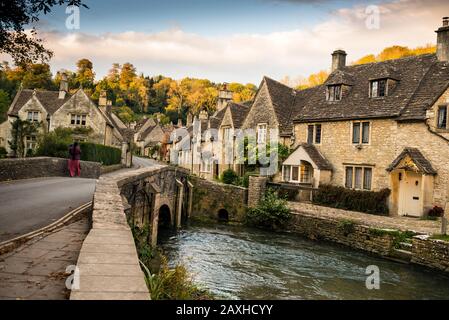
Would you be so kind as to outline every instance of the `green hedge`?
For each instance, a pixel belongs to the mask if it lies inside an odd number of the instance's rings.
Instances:
[[[387,202],[391,192],[389,189],[384,189],[378,192],[358,191],[347,189],[343,187],[339,187],[327,185],[324,185],[319,187],[318,191],[314,193],[313,202],[316,204],[335,208],[380,215],[389,215],[389,210]]]
[[[89,143],[80,143],[81,151],[82,151],[81,156],[81,160],[86,161],[99,162],[106,166],[111,165],[119,164],[121,161],[121,150],[117,148],[96,144]]]

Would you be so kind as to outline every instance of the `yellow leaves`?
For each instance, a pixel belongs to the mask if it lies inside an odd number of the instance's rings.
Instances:
[[[380,54],[376,56],[372,54],[366,56],[354,62],[354,65],[370,63],[386,61],[396,59],[404,58],[404,57],[420,55],[425,54],[431,54],[436,52],[436,46],[430,45],[419,47],[409,49],[411,48],[400,46],[393,46],[385,48]]]
[[[233,92],[233,100],[236,102],[243,102],[253,100],[256,92],[257,92],[257,88],[256,86],[252,84],[248,84],[244,85],[239,83],[230,83],[228,86],[228,90]]]
[[[295,89],[301,90],[317,86],[323,84],[327,79],[329,75],[329,72],[323,70],[315,74],[310,75],[308,79],[304,81],[302,81],[298,87]]]

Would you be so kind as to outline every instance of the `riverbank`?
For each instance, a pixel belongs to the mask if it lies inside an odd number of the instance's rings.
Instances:
[[[286,229],[311,239],[332,241],[349,247],[379,255],[386,258],[398,260],[405,263],[416,264],[441,271],[449,272],[449,242],[432,238],[438,231],[438,222],[406,218],[398,218],[374,216],[366,214],[316,206],[300,203],[288,203],[294,217]]]

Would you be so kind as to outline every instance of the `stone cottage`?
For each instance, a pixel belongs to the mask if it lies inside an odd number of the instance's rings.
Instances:
[[[346,66],[346,53],[340,49],[332,54],[332,72],[324,84],[314,88],[297,92],[294,100],[297,116],[292,119],[294,124],[294,142],[295,150],[283,165],[282,175],[285,182],[303,184],[316,187],[325,183],[356,190],[377,191],[387,188],[392,191],[389,202],[391,214],[421,217],[435,206],[446,207],[449,197],[449,125],[448,121],[449,93],[449,19],[444,19],[443,26],[437,30],[438,38],[437,53],[410,57],[377,63],[350,66]]]
[[[82,128],[87,130],[79,130],[80,133],[74,136],[74,140],[81,141],[88,141],[109,146],[121,147],[123,141],[123,137],[117,125],[122,122],[118,119],[113,119],[112,113],[98,107],[87,95],[82,89],[77,90],[73,95],[69,93],[67,81],[64,78],[61,82],[59,91],[52,91],[21,89],[15,97],[8,111],[8,120],[0,125],[0,133],[1,137],[0,142],[6,148],[8,152],[11,152],[8,141],[12,140],[11,131],[11,124],[17,119],[39,123],[38,133],[50,132],[59,127],[68,128]],[[26,149],[35,149],[37,145],[37,135],[34,135],[25,137],[25,145]]]

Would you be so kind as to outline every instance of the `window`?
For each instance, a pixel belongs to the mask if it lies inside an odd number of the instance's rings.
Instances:
[[[308,144],[313,144],[314,136],[314,125],[309,125],[308,128],[308,136],[307,140]]]
[[[373,172],[372,168],[367,167],[353,166],[346,166],[345,183],[345,187],[349,189],[364,190],[368,191],[372,190],[372,178]]]
[[[258,143],[266,143],[267,139],[267,125],[265,124],[259,124],[258,127],[257,135],[257,139]]]
[[[307,139],[307,143],[310,144],[321,144],[322,136],[322,126],[321,124],[318,124],[314,125],[310,125],[308,126]]]
[[[31,122],[39,122],[39,112],[30,111],[27,116],[27,120]]]
[[[383,97],[387,96],[387,80],[385,79],[381,79],[383,80],[379,80],[371,81],[370,90],[370,96],[375,98],[376,97]]]
[[[29,150],[34,150],[36,148],[37,144],[37,140],[36,136],[26,136],[26,149]]]
[[[342,93],[341,95],[342,89],[342,85],[331,85],[327,87],[327,101],[340,101],[342,97]]]
[[[303,165],[299,168],[301,168],[301,183],[310,183],[311,181],[311,173],[312,173],[310,169],[312,169],[307,165]]]
[[[291,181],[295,182],[299,182],[299,167],[297,166],[293,166],[292,169],[292,174]]]
[[[284,169],[283,172],[283,180],[284,182],[288,182],[290,181],[291,167],[292,166],[284,166],[283,169]]]
[[[202,159],[201,162],[201,172],[206,173],[210,173],[211,171],[211,163],[210,159]]]
[[[87,116],[85,115],[81,115],[71,114],[71,125],[82,126],[86,126],[87,122]]]
[[[438,112],[438,128],[441,129],[446,129],[447,127],[447,106],[442,106],[444,107],[439,107]]]
[[[369,144],[370,142],[370,122],[353,122],[352,139],[352,143],[355,144]]]

